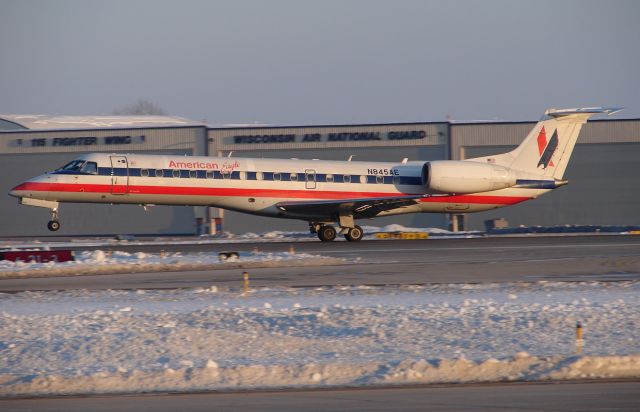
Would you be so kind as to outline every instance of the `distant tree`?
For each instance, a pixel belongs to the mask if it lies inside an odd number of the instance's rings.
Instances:
[[[143,99],[138,99],[135,103],[119,108],[114,109],[112,114],[117,115],[167,115],[167,112],[160,107],[154,103]]]

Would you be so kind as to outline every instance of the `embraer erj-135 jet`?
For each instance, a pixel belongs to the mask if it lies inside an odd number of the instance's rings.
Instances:
[[[18,185],[10,191],[10,195],[19,198],[21,204],[47,208],[52,211],[48,227],[52,232],[59,229],[59,204],[63,202],[158,205],[178,205],[211,206],[264,216],[305,220],[322,241],[333,241],[339,232],[350,241],[359,241],[363,236],[362,228],[354,223],[356,219],[412,213],[464,213],[484,211],[530,200],[566,184],[562,179],[582,125],[594,114],[617,112],[619,108],[581,108],[561,110],[550,109],[519,146],[507,153],[458,161],[448,160],[388,162],[262,159],[95,153],[84,155],[57,170],[43,174]]]

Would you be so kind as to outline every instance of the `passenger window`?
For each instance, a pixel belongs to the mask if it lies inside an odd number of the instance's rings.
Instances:
[[[140,169],[140,176],[143,177],[148,177],[149,175],[149,170],[147,169]]]
[[[192,178],[196,178],[197,176],[197,171],[193,170],[190,170],[189,173],[189,177]]]
[[[393,179],[393,184],[396,185],[400,184],[400,177],[396,176],[394,176]]]
[[[222,175],[223,179],[230,179],[231,177],[231,172],[229,171],[226,171],[222,172]]]
[[[206,178],[209,179],[213,179],[214,177],[214,172],[210,170],[206,171]]]
[[[277,172],[276,171],[273,175],[273,180],[276,181],[280,181],[281,179],[281,173]]]
[[[334,176],[331,174],[327,174],[326,177],[326,182],[330,183],[334,182]]]
[[[385,183],[384,182],[384,177],[380,175],[378,176],[376,176],[376,183],[381,184]]]
[[[290,176],[290,180],[293,181],[297,181],[298,179],[298,174],[296,173],[291,173]]]
[[[179,178],[180,176],[180,170],[174,170],[173,169],[172,174],[174,178]]]
[[[162,169],[158,169],[156,170],[155,171],[155,176],[158,177],[163,177],[163,171]]]
[[[343,183],[351,183],[351,175],[344,175],[343,181],[345,182]]]

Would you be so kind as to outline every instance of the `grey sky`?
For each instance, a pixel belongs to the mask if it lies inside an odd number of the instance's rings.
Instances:
[[[640,117],[640,2],[636,1],[246,1],[0,1],[0,113],[77,114],[106,114],[139,98],[150,100],[172,114],[216,124],[228,123],[315,124],[423,121],[444,120],[447,114],[458,120],[487,119],[536,120],[547,107],[621,105],[627,108],[619,117]]]

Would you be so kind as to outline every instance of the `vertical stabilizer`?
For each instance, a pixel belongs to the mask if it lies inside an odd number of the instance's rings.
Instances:
[[[579,108],[577,109],[550,109],[545,112],[545,118],[536,124],[532,130],[520,145],[509,153],[477,159],[468,159],[476,161],[491,161],[497,164],[508,167],[515,171],[521,171],[547,179],[561,180],[564,174],[582,126],[591,116],[601,113],[612,114],[622,109],[619,108]]]

